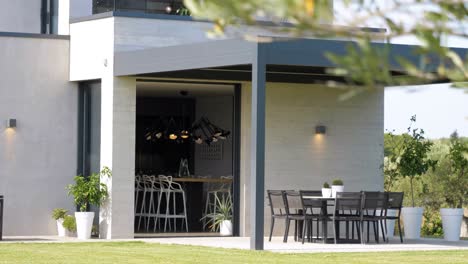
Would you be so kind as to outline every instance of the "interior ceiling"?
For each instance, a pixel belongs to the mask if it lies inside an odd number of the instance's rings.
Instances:
[[[233,95],[234,91],[234,85],[224,84],[216,84],[194,83],[172,82],[155,81],[147,80],[137,80],[137,96],[142,97],[181,97],[180,91],[187,91],[188,93],[187,97],[208,96]]]

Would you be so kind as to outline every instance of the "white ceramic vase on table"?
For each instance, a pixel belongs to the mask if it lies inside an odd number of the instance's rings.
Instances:
[[[339,192],[344,192],[344,186],[342,185],[332,185],[331,188],[332,192],[332,196],[333,198],[336,197],[336,193]]]

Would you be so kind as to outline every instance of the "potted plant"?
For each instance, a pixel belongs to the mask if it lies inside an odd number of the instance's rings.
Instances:
[[[325,182],[323,185],[322,190],[322,197],[331,197],[332,193],[332,190],[329,184],[327,183],[329,182]]]
[[[339,192],[343,192],[344,190],[344,185],[342,180],[340,179],[336,179],[332,181],[331,192],[332,190],[332,197],[336,197],[336,193]]]
[[[433,171],[437,162],[437,161],[429,159],[428,155],[432,147],[433,143],[425,139],[424,134],[424,130],[420,129],[412,129],[411,125],[416,121],[416,116],[411,116],[411,123],[406,134],[403,135],[403,147],[401,155],[398,159],[397,169],[398,167],[398,174],[402,177],[409,178],[411,198],[411,207],[402,207],[402,213],[405,233],[405,237],[411,239],[419,239],[421,230],[423,211],[423,207],[415,207],[414,192],[414,187],[415,181],[420,180],[421,175],[424,175],[431,167]]]
[[[63,226],[68,233],[68,236],[72,236],[71,235],[76,233],[76,221],[74,216],[70,215],[66,215],[64,218],[63,222]]]
[[[77,235],[79,239],[89,239],[91,236],[92,227],[94,216],[94,212],[87,211],[90,205],[100,206],[107,197],[108,196],[107,185],[100,182],[100,177],[111,177],[111,170],[105,166],[100,173],[94,173],[87,177],[79,175],[74,178],[76,184],[71,184],[67,186],[68,194],[73,196],[75,205],[79,208],[79,212],[75,212],[76,223],[77,227]]]
[[[61,208],[57,208],[52,211],[52,217],[55,221],[56,220],[58,235],[59,237],[63,237],[66,235],[66,231],[63,225],[64,219],[65,218],[68,211],[68,210]]]
[[[220,235],[225,236],[232,236],[233,232],[232,219],[232,203],[230,197],[224,197],[221,199],[216,195],[216,212],[205,215],[201,220],[207,220],[205,225],[209,225],[210,229],[214,231],[220,230]]]
[[[440,209],[444,234],[444,239],[448,241],[458,241],[460,237],[461,226],[464,212],[463,207],[465,200],[468,196],[468,160],[465,155],[468,153],[468,148],[467,144],[461,141],[455,132],[451,136],[449,152],[447,156],[450,165],[449,173],[440,175],[439,177],[440,183],[444,186],[444,190],[451,190],[444,193],[445,203],[450,207]]]

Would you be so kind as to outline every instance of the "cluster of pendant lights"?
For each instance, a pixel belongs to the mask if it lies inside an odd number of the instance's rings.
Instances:
[[[167,140],[174,141],[177,143],[182,143],[187,141],[185,140],[193,140],[196,144],[201,144],[205,143],[209,145],[214,142],[226,139],[231,132],[223,129],[222,129],[210,122],[207,117],[202,117],[194,123],[190,129],[183,128],[178,128],[177,124],[174,118],[172,117],[167,120],[161,118],[158,124],[153,128],[147,130],[144,136],[146,140],[155,142],[161,140]]]

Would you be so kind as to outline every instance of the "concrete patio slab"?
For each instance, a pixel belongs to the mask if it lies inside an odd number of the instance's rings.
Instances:
[[[440,250],[468,250],[468,240],[462,240],[458,242],[448,242],[441,239],[432,239],[426,238],[419,240],[406,240],[402,245],[397,238],[391,239],[389,243],[370,243],[365,245],[357,244],[338,244],[306,243],[295,242],[291,236],[287,244],[282,242],[282,237],[274,237],[271,242],[265,242],[265,250],[283,253],[321,253],[344,252],[377,252],[400,251],[417,251]],[[104,240],[100,239],[80,240],[71,237],[37,236],[33,237],[5,237],[0,243],[58,243],[81,242],[123,242],[140,241],[148,243],[173,244],[182,245],[202,246],[235,249],[249,249],[250,238],[246,237],[176,237],[154,238],[146,238],[118,240]]]

